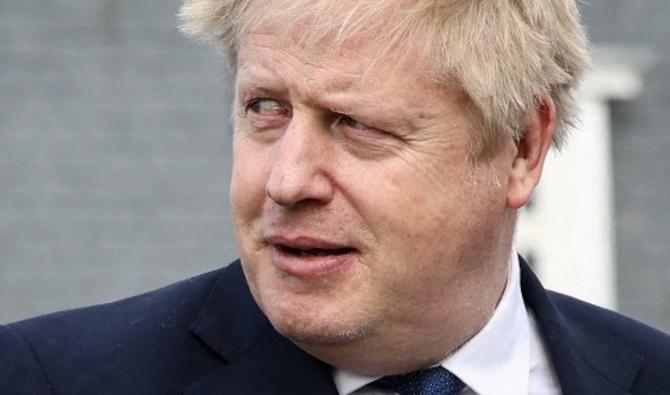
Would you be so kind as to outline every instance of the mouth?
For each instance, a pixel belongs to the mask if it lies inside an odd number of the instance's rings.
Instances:
[[[284,245],[276,245],[276,248],[287,254],[293,255],[297,257],[323,257],[333,255],[343,255],[352,253],[356,252],[356,249],[349,247],[340,248],[332,249],[312,248],[306,249],[296,248]]]
[[[360,252],[354,247],[342,244],[309,237],[267,237],[266,241],[270,248],[270,258],[275,267],[283,273],[302,278],[310,278],[321,277],[341,271],[350,266],[358,259]]]

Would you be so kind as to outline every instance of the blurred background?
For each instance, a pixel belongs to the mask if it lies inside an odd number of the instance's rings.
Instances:
[[[0,282],[0,322],[8,322],[51,311],[109,301],[149,290],[226,264],[235,258],[227,196],[230,169],[229,82],[224,60],[211,49],[185,40],[175,29],[179,0],[0,0]],[[550,158],[544,179],[531,205],[523,213],[517,238],[520,250],[527,256],[547,286],[619,311],[670,332],[670,175],[670,132],[670,23],[670,2],[659,0],[592,0],[581,6],[594,51],[594,65],[580,92],[584,120],[564,151]]]

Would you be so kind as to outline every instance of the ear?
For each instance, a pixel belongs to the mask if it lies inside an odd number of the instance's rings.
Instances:
[[[543,97],[542,103],[529,117],[525,132],[521,139],[516,145],[517,150],[511,166],[508,185],[507,202],[508,207],[516,209],[521,207],[529,201],[536,186],[540,179],[545,159],[551,143],[556,123],[556,112],[554,102],[548,94]]]

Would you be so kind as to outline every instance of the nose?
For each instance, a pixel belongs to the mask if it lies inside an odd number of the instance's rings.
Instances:
[[[329,143],[327,133],[321,133],[317,126],[311,125],[306,121],[294,117],[278,141],[276,155],[266,187],[267,195],[277,204],[286,207],[292,207],[304,202],[310,201],[321,204],[326,204],[332,199],[334,192],[334,187],[330,176],[327,171],[327,164],[329,160]]]

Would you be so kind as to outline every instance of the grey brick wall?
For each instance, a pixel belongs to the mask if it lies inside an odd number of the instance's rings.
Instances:
[[[222,265],[235,256],[229,224],[227,192],[230,161],[230,139],[224,63],[210,49],[190,43],[175,30],[178,1],[62,0],[5,0],[0,3],[0,191],[0,323],[48,311],[110,300],[142,291]]]
[[[670,29],[670,2],[662,0],[590,0],[583,6],[586,22],[594,43],[611,44],[648,48],[656,59],[651,68],[643,75],[645,82],[644,91],[637,99],[625,103],[613,103],[613,150],[617,236],[618,288],[621,311],[670,332],[670,156],[668,152],[670,148]]]

